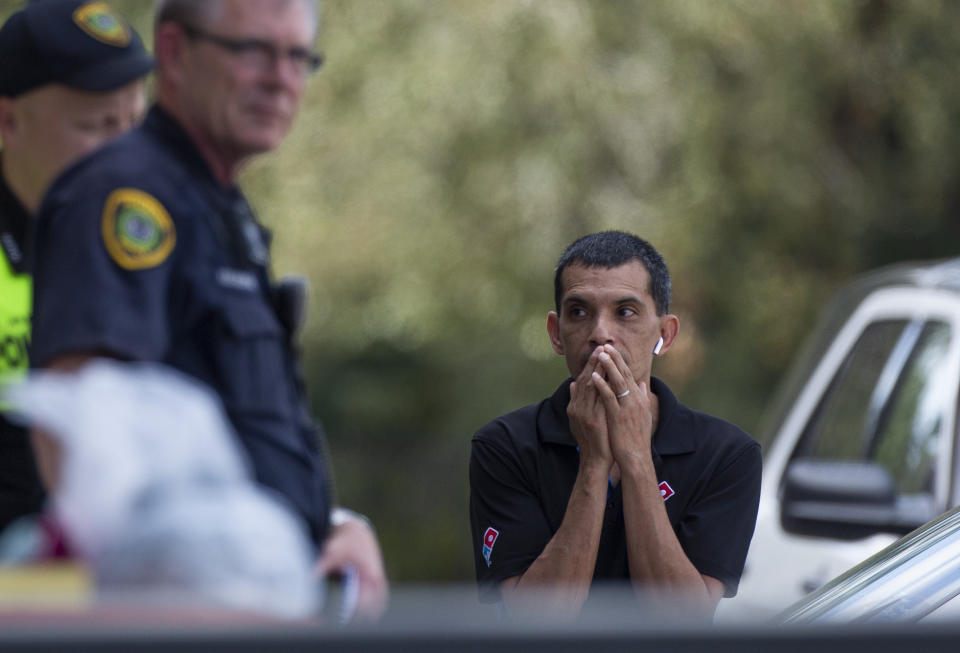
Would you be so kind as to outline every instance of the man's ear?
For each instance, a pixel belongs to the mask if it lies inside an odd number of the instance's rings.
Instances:
[[[667,314],[660,318],[660,337],[664,340],[658,355],[662,356],[670,349],[679,331],[679,319],[674,314]]]
[[[171,21],[159,25],[155,32],[154,55],[157,70],[163,69],[165,77],[171,78],[178,84],[182,74],[184,46],[187,36],[182,27]]]
[[[563,346],[559,333],[559,315],[554,311],[549,311],[547,315],[547,330],[551,344],[556,354],[563,356],[564,354]]]

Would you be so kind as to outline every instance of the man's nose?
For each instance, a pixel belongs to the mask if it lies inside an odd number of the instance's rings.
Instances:
[[[592,347],[601,346],[605,344],[614,344],[613,332],[608,318],[602,315],[598,315],[593,323],[590,338],[590,343]]]

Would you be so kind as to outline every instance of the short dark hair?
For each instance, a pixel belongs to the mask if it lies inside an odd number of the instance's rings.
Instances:
[[[581,237],[568,246],[561,256],[556,267],[554,281],[556,311],[559,315],[563,291],[562,276],[564,270],[571,265],[580,265],[586,267],[600,267],[609,269],[623,265],[635,260],[643,264],[649,275],[650,292],[658,315],[664,315],[669,311],[671,284],[668,270],[663,258],[650,243],[632,234],[620,231],[603,231]]]

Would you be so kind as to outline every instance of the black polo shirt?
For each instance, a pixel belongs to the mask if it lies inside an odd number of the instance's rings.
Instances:
[[[321,432],[310,418],[297,365],[295,347],[269,276],[268,241],[238,188],[221,186],[187,134],[171,116],[154,106],[143,124],[69,169],[53,185],[38,212],[35,254],[33,365],[42,366],[61,355],[79,351],[105,352],[121,359],[165,363],[212,387],[221,399],[257,481],[280,496],[305,523],[317,544],[326,536],[330,506],[330,489]]]
[[[470,466],[470,510],[476,570],[483,600],[499,600],[499,582],[525,572],[560,527],[578,471],[579,453],[569,427],[567,408],[570,400],[569,385],[572,379],[567,379],[550,398],[500,417],[484,426],[473,438]],[[725,583],[725,597],[735,595],[756,520],[760,491],[761,457],[759,444],[737,426],[681,405],[664,383],[653,377],[650,387],[659,399],[659,421],[653,437],[653,460],[668,516],[684,552],[698,570]],[[626,538],[620,485],[610,486],[593,580],[629,578]]]

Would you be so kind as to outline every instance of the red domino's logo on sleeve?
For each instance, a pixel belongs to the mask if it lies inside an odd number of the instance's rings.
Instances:
[[[661,481],[658,486],[662,499],[665,501],[675,494],[675,493],[671,486],[665,481]]]
[[[491,556],[493,547],[499,535],[499,531],[489,526],[484,533],[483,538],[482,555],[488,567],[491,567]]]

